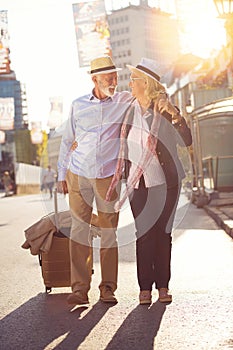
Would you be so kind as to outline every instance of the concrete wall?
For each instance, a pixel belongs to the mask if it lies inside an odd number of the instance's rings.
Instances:
[[[29,164],[20,163],[16,163],[15,170],[15,178],[17,189],[17,194],[30,194],[39,193],[40,191],[42,168],[38,166],[34,166]]]

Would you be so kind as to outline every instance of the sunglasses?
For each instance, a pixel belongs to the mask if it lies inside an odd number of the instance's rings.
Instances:
[[[136,77],[130,77],[130,81],[133,82],[137,80],[144,80],[144,78]]]

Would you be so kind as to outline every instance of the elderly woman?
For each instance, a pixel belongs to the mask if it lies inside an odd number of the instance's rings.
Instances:
[[[126,189],[120,201],[116,203],[115,208],[118,212],[128,196],[129,197],[136,228],[136,250],[138,283],[140,288],[139,300],[140,304],[150,304],[152,300],[152,288],[154,284],[159,294],[159,302],[172,302],[172,296],[169,292],[169,283],[171,275],[170,267],[171,257],[171,232],[180,192],[181,182],[185,175],[182,165],[177,153],[177,145],[190,146],[192,142],[192,136],[184,118],[180,115],[179,111],[169,100],[164,87],[160,82],[160,78],[156,72],[156,63],[152,60],[144,58],[136,67],[127,65],[131,72],[129,85],[135,99],[125,116],[121,131],[121,144],[116,172],[106,196],[106,200],[110,201],[113,190],[121,179],[123,172],[127,170],[127,178]]]

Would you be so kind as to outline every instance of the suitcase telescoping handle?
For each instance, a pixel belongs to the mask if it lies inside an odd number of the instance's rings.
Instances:
[[[66,224],[63,228],[62,224],[62,220],[61,216],[59,221],[59,217],[58,200],[58,193],[57,188],[54,188],[53,192],[54,194],[54,218],[56,229],[57,229],[55,234],[54,235],[58,237],[66,237],[70,236],[70,228],[66,227]]]
[[[59,226],[58,210],[58,202],[57,189],[55,186],[53,193],[54,191],[54,207],[55,219],[55,223],[57,230],[58,232],[60,227]]]

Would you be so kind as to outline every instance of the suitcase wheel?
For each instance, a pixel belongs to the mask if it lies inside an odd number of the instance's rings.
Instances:
[[[52,287],[45,286],[47,287],[45,287],[45,291],[47,294],[51,293],[52,289]]]

